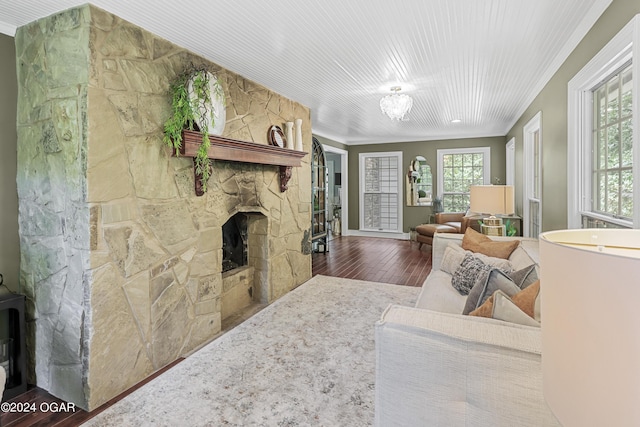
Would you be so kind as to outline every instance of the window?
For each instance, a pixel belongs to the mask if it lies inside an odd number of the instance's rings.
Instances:
[[[632,222],[633,210],[633,153],[632,108],[632,68],[630,64],[621,71],[617,72],[601,85],[593,91],[593,107],[594,111],[592,139],[593,143],[592,190],[591,198],[592,202],[591,211],[606,216]]]
[[[401,215],[401,178],[402,152],[389,152],[387,153],[363,153],[359,154],[360,170],[360,229],[369,231],[401,232],[402,228]]]
[[[465,212],[469,207],[469,189],[471,185],[480,185],[490,183],[490,147],[480,147],[478,148],[454,149],[443,149],[437,150],[438,160],[438,194],[442,201],[444,212]]]
[[[523,213],[523,232],[524,236],[537,238],[541,230],[542,221],[541,170],[542,123],[542,115],[539,111],[524,127],[523,131],[524,151],[524,190]]]
[[[638,15],[626,26],[569,82],[568,93],[569,97],[568,108],[569,127],[568,132],[568,222],[569,228],[591,227],[640,228],[640,203],[633,202],[640,199],[640,169],[634,166],[634,158],[639,159],[640,147],[638,133],[632,130],[639,128],[638,100],[634,98],[634,75],[639,76],[638,61],[633,61],[640,46],[640,19]]]

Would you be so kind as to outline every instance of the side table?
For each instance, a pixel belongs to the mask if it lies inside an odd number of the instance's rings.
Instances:
[[[504,215],[498,217],[503,220],[503,224],[506,226],[507,232],[507,236],[510,229],[515,230],[515,234],[512,235],[522,237],[522,218],[517,215]],[[477,216],[469,219],[468,226],[481,233],[480,225],[480,221],[481,221],[488,216]]]

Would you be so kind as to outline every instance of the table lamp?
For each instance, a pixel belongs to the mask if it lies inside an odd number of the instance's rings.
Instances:
[[[541,293],[541,317],[543,389],[545,399],[554,414],[563,426],[640,426],[640,280],[640,230],[605,229],[553,230],[539,236]]]
[[[470,210],[478,213],[489,214],[490,216],[482,220],[481,232],[485,234],[502,236],[506,235],[502,218],[496,217],[498,215],[512,214],[515,212],[514,205],[514,187],[510,185],[472,185],[470,188]]]

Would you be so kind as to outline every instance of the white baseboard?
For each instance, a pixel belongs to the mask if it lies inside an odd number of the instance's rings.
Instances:
[[[343,235],[347,236],[372,237],[385,238],[401,240],[410,240],[410,236],[409,233],[380,232],[348,229],[346,234]]]

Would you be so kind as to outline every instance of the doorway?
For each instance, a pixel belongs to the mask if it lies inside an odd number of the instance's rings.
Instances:
[[[323,145],[328,168],[328,185],[327,189],[328,193],[328,202],[329,232],[327,238],[330,240],[341,235],[345,235],[348,228],[346,223],[347,213],[347,151],[327,145]]]

